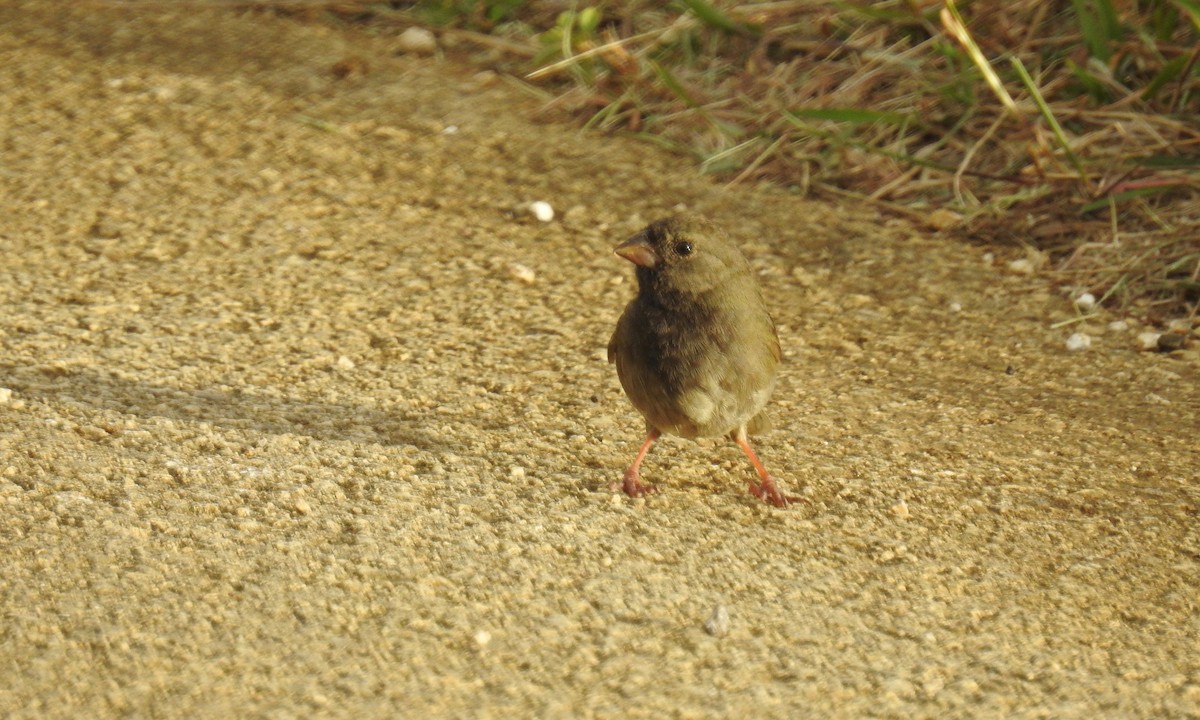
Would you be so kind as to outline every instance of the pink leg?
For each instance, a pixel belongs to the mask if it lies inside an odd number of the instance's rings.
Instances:
[[[785,507],[789,504],[804,500],[800,498],[788,497],[781,494],[764,466],[752,449],[747,438],[744,426],[736,432],[733,438],[753,465],[760,479],[760,484],[750,484],[749,491],[755,496],[777,507]]]
[[[632,497],[640,497],[655,492],[654,488],[642,484],[640,480],[640,466],[648,453],[652,445],[661,435],[660,431],[653,429],[648,434],[632,464],[626,471],[624,475],[623,489],[626,494]]]

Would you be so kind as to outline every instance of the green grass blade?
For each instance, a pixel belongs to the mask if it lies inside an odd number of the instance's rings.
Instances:
[[[1179,8],[1182,12],[1190,18],[1194,29],[1200,30],[1200,0],[1171,0],[1172,4]]]
[[[1153,101],[1162,87],[1176,80],[1180,75],[1189,60],[1188,56],[1181,55],[1164,64],[1161,69],[1141,93],[1142,100],[1149,102]]]
[[[1114,194],[1089,203],[1080,208],[1080,214],[1087,214],[1100,209],[1105,209],[1114,203],[1118,204],[1133,199],[1167,193],[1182,187],[1186,187],[1187,183],[1181,183],[1177,185],[1168,185],[1144,188],[1139,188]]]
[[[1017,56],[1011,56],[1010,61],[1024,85],[1030,93],[1042,116],[1050,126],[1054,134],[1071,163],[1083,181],[1087,182],[1088,178],[1086,170],[1079,158],[1071,148],[1065,133],[1051,109],[1022,62]]]
[[[1110,0],[1072,0],[1082,35],[1091,55],[1105,62],[1111,58],[1112,52],[1111,43],[1120,38],[1120,27]]]
[[[957,169],[951,166],[908,154],[894,151],[865,142],[853,140],[838,133],[830,132],[806,122],[800,117],[789,111],[782,111],[782,117],[806,134],[816,136],[835,144],[848,146],[907,164],[915,165],[953,174]]]
[[[713,116],[711,112],[696,100],[670,71],[663,65],[654,61],[649,61],[650,65],[661,83],[689,107],[697,111],[700,115],[723,135],[730,137],[737,137],[745,134],[743,129]]]
[[[685,6],[694,15],[706,25],[723,31],[735,34],[749,34],[755,36],[760,35],[760,30],[733,21],[724,13],[706,0],[679,0],[681,5]]]

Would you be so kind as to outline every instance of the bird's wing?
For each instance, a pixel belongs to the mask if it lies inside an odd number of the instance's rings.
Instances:
[[[781,348],[776,328],[773,319],[771,321],[771,337],[770,348],[774,358],[777,363],[782,361],[782,357]]]

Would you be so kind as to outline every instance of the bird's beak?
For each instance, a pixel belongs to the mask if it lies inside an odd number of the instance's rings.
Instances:
[[[658,264],[660,258],[643,235],[639,234],[620,244],[613,250],[616,254],[641,267],[652,268]]]

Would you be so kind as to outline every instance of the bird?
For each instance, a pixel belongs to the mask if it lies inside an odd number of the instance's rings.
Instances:
[[[641,481],[640,467],[655,441],[664,434],[688,438],[728,436],[738,445],[755,469],[759,482],[750,482],[749,491],[756,497],[780,508],[797,500],[783,495],[750,445],[748,436],[769,429],[770,422],[764,408],[773,390],[781,355],[777,331],[749,262],[732,241],[711,221],[699,214],[683,214],[655,221],[613,249],[616,254],[636,265],[637,292],[622,313],[607,348],[608,362],[613,363],[625,394],[646,421],[646,436],[620,487],[631,497],[641,497],[656,490]]]

